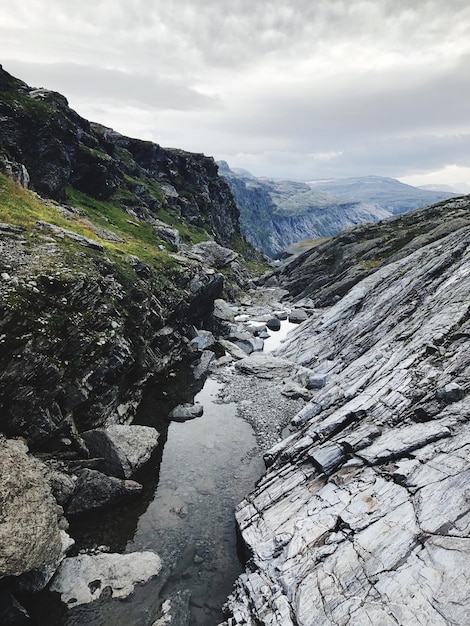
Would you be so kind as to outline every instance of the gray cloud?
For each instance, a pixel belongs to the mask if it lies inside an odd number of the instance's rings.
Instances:
[[[30,83],[46,86],[64,93],[81,114],[128,133],[191,150],[202,151],[262,174],[301,178],[376,173],[398,176],[442,170],[448,165],[470,166],[468,103],[470,92],[470,6],[467,0],[321,0],[267,0],[259,4],[249,0],[177,0],[83,0],[79,3],[65,3],[61,0],[27,0],[17,5],[1,0],[0,52],[5,68]]]

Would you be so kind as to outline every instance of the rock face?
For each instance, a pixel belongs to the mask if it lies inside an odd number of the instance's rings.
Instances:
[[[58,524],[59,510],[50,490],[49,484],[44,478],[38,461],[28,455],[26,447],[19,441],[7,440],[0,434],[0,578],[4,576],[15,576],[30,570],[57,563],[62,551],[61,537]]]
[[[239,505],[236,518],[251,558],[228,603],[228,624],[302,626],[344,624],[465,624],[470,619],[468,560],[470,553],[470,512],[468,501],[470,430],[470,350],[470,227],[462,220],[459,227],[448,229],[444,219],[440,224],[444,236],[408,245],[408,254],[389,262],[350,289],[333,307],[318,310],[291,335],[282,350],[282,357],[311,368],[323,384],[315,387],[312,398],[294,419],[295,432],[268,453],[269,470],[250,496]]]
[[[17,179],[28,177],[28,186],[45,197],[66,201],[67,184],[95,199],[123,200],[128,209],[154,226],[162,240],[177,246],[179,242],[178,234],[164,226],[164,231],[159,230],[162,226],[157,214],[161,208],[171,208],[190,223],[199,227],[206,227],[220,244],[229,245],[240,241],[239,212],[228,186],[218,174],[218,167],[212,158],[175,149],[165,149],[153,143],[127,138],[112,130],[87,121],[70,108],[65,97],[55,92],[32,88],[10,75],[0,66],[0,126],[1,130],[0,149],[0,170],[17,172]]]

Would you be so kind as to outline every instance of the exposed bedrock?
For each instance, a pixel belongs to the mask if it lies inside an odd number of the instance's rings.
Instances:
[[[470,581],[468,571],[470,551],[470,516],[469,493],[470,463],[470,246],[470,229],[465,226],[379,269],[356,285],[332,307],[318,310],[292,333],[279,355],[309,369],[324,383],[293,420],[293,433],[267,453],[268,471],[252,493],[239,505],[236,515],[241,534],[251,557],[227,604],[227,625],[279,625],[286,626],[391,624],[465,624],[470,622]]]

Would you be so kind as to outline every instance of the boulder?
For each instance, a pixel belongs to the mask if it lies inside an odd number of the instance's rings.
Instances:
[[[214,335],[210,331],[201,330],[197,331],[197,336],[192,339],[189,343],[189,348],[192,352],[196,352],[206,350],[214,345],[215,341]]]
[[[170,420],[178,422],[182,422],[199,417],[203,415],[203,406],[198,403],[193,404],[185,404],[179,405],[172,410],[169,415]]]
[[[237,253],[230,249],[222,246],[213,241],[205,241],[193,246],[185,251],[190,258],[194,258],[213,268],[220,269],[227,266],[238,257]]]
[[[153,225],[153,230],[156,236],[164,241],[177,248],[179,247],[180,243],[180,236],[178,230],[170,227],[163,222],[157,221]]]
[[[214,307],[213,316],[220,320],[232,323],[235,321],[235,313],[225,300],[219,298],[214,301]]]
[[[235,365],[236,369],[245,374],[268,379],[283,377],[287,377],[296,370],[295,364],[285,359],[270,356],[263,354],[254,354],[239,361]]]
[[[276,331],[280,330],[281,326],[281,322],[279,318],[277,317],[273,317],[269,319],[268,319],[266,323],[267,328],[270,330]]]
[[[303,309],[293,309],[290,313],[288,318],[291,323],[293,323],[298,324],[303,322],[308,319],[308,315],[306,311]]]
[[[0,436],[0,576],[15,576],[43,565],[56,564],[61,556],[62,544],[58,521],[61,511],[53,497],[50,487],[42,472],[40,462],[28,455],[26,446],[18,440],[8,440]]]
[[[126,554],[82,554],[75,557],[66,558],[62,563],[50,587],[51,590],[59,593],[62,601],[70,608],[97,600],[105,589],[111,592],[111,598],[125,598],[132,593],[136,584],[145,582],[159,574],[162,567],[161,558],[154,552],[146,551]]]
[[[237,345],[229,340],[224,340],[219,340],[220,345],[224,348],[229,355],[236,359],[243,359],[247,356],[246,352]]]
[[[204,350],[201,355],[200,359],[192,366],[193,371],[193,375],[196,380],[200,380],[207,374],[210,367],[216,356],[214,352],[210,350]]]
[[[77,473],[76,488],[66,508],[66,515],[78,515],[105,508],[139,496],[142,491],[142,485],[132,480],[124,480],[106,475],[96,470],[84,469]]]
[[[109,475],[124,479],[129,477],[142,465],[148,460],[158,444],[159,433],[153,427],[137,425],[112,425],[106,428],[100,428],[83,433],[83,437],[92,456],[103,458],[102,471]]]

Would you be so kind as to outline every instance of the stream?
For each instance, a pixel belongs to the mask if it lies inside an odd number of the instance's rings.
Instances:
[[[77,543],[77,548],[89,550],[94,548],[116,552],[156,551],[164,563],[161,575],[143,585],[137,586],[134,594],[124,600],[102,597],[95,602],[67,609],[50,594],[40,594],[36,613],[38,626],[152,626],[164,601],[170,599],[175,619],[193,626],[215,626],[223,620],[222,607],[237,577],[242,571],[243,555],[239,555],[234,514],[235,507],[252,488],[265,470],[251,425],[237,415],[236,403],[223,403],[219,397],[224,385],[213,376],[209,377],[201,390],[195,393],[190,370],[182,368],[152,386],[142,404],[138,423],[156,426],[161,434],[158,448],[149,462],[133,477],[144,485],[143,498],[94,517],[72,520],[70,531]],[[205,407],[202,417],[181,423],[165,421],[170,409],[177,404],[194,400]],[[265,351],[270,352],[278,347],[293,325],[283,321],[280,331],[270,333],[270,338],[265,341]]]

